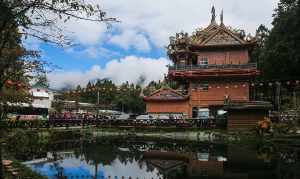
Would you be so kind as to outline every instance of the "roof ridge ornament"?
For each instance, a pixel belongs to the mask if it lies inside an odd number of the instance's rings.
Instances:
[[[220,15],[220,17],[221,25],[224,26],[223,20],[224,20],[223,8]]]
[[[211,24],[216,23],[216,14],[214,4],[212,7],[211,14],[212,12]]]

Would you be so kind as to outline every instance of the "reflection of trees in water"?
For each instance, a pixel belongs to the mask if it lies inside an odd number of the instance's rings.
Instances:
[[[51,164],[53,165],[50,165],[50,168],[55,171],[56,175],[55,176],[56,178],[61,179],[65,178],[64,173],[64,169],[61,165],[62,161],[63,163],[63,158],[60,157],[57,153],[58,152],[54,152],[52,153],[53,157],[53,161],[55,161]]]
[[[300,167],[300,161],[299,159],[300,149],[296,150],[296,148],[284,148],[278,151],[279,158],[278,167],[280,171],[281,178],[284,179],[296,179],[300,178],[300,171],[299,173]]]
[[[16,131],[8,136],[6,140],[5,150],[7,151],[18,160],[31,160],[35,158],[41,158],[46,156],[47,146],[47,141],[45,141],[43,137],[39,136],[36,132],[32,131],[16,130]]]
[[[299,162],[299,156],[300,148],[288,146],[289,145],[283,145],[277,144],[270,142],[264,142],[262,143],[258,143],[256,149],[258,158],[263,159],[268,162],[269,162],[272,160],[278,160],[283,163],[294,163]]]
[[[276,163],[277,177],[281,179],[296,179],[300,178],[300,148],[298,147],[287,145],[283,145],[279,143],[265,142],[264,140],[262,143],[258,143],[257,148],[257,156],[258,158],[263,160],[266,162],[271,162],[271,161]]]
[[[134,162],[137,162],[140,169],[145,168],[148,172],[152,172],[156,169],[142,160],[143,151],[151,150],[166,151],[195,154],[198,153],[208,153],[212,156],[222,156],[227,157],[227,144],[222,144],[202,143],[183,141],[168,141],[164,140],[158,141],[154,141],[136,138],[129,139],[120,137],[104,137],[91,140],[88,138],[77,140],[82,136],[77,133],[53,133],[47,138],[39,135],[35,132],[25,131],[20,130],[9,136],[4,149],[8,151],[16,158],[22,160],[31,160],[35,158],[42,158],[46,157],[47,151],[63,151],[70,150],[74,151],[74,156],[79,159],[83,159],[88,163],[95,166],[95,173],[98,173],[98,166],[103,165],[111,165],[113,161],[118,160],[124,165]],[[280,145],[269,142],[262,142],[257,145],[251,144],[255,147],[250,149],[254,152],[255,157],[255,150],[258,158],[266,162],[275,162],[275,166],[278,166],[277,175],[284,179],[293,179],[299,177],[299,171],[300,151],[299,147],[291,146],[287,144]],[[58,158],[53,165],[58,174],[61,170],[61,159]],[[123,151],[118,148],[128,148],[128,151]]]
[[[110,140],[98,140],[93,142],[91,141],[85,141],[84,144],[82,153],[84,156],[84,157],[88,163],[90,162],[94,164],[98,164],[102,163],[104,165],[110,165],[112,161],[116,158],[115,155],[116,155],[114,147]]]
[[[108,140],[106,141],[97,141],[97,138],[96,141],[86,141],[83,143],[82,152],[87,163],[94,165],[94,178],[97,178],[98,172],[98,167],[100,163],[104,165],[110,165],[112,161],[113,161],[115,157],[114,146]]]

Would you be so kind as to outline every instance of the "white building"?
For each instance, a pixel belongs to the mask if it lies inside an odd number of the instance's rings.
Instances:
[[[54,99],[54,95],[53,91],[50,90],[46,88],[42,87],[32,87],[30,90],[30,92],[32,95],[33,96],[32,107],[37,108],[45,108],[49,109],[51,108],[51,104]]]

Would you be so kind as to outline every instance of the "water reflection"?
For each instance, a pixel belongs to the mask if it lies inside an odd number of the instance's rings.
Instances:
[[[42,145],[36,148],[37,152],[42,150],[45,152],[39,152],[35,156],[34,148],[30,148],[31,152],[26,155],[26,164],[36,171],[51,178],[123,178],[144,178],[148,179],[155,178],[213,178],[240,179],[265,179],[269,178],[280,179],[296,179],[300,178],[300,146],[294,145],[264,143],[248,145],[243,145],[207,143],[168,141],[161,140],[157,141],[135,138],[111,138],[99,138],[91,140],[84,140],[83,138],[61,139],[50,140]],[[24,155],[16,155],[23,159]]]

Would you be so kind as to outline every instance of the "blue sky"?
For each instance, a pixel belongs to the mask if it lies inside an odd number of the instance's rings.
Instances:
[[[75,20],[60,25],[65,29],[65,35],[69,36],[77,46],[67,48],[63,48],[53,45],[40,42],[34,39],[27,40],[26,43],[28,47],[42,51],[42,59],[61,67],[48,75],[49,80],[52,88],[61,88],[67,86],[85,85],[89,80],[93,80],[99,78],[109,78],[118,84],[127,81],[136,83],[141,76],[146,77],[146,83],[152,80],[160,80],[167,71],[167,66],[170,62],[167,58],[165,48],[167,46],[169,37],[182,30],[190,34],[198,28],[205,27],[209,24],[211,16],[210,12],[213,4],[215,5],[218,18],[222,8],[224,11],[224,24],[236,28],[244,29],[249,33],[254,34],[257,27],[261,24],[271,27],[272,16],[274,8],[277,6],[278,0],[253,0],[249,1],[233,0],[135,0],[88,0],[101,5],[107,12],[109,16],[118,18],[121,22],[112,24],[112,28],[108,29],[106,25],[99,23]]]
[[[101,46],[101,49],[96,50],[87,48],[83,45],[78,44],[74,47],[70,48],[60,48],[55,45],[43,43],[39,47],[42,52],[43,57],[46,61],[56,65],[61,69],[66,70],[80,70],[84,71],[89,70],[92,66],[96,64],[105,67],[106,63],[113,59],[118,59],[133,55],[136,56],[140,56],[144,57],[153,58],[166,57],[166,52],[164,48],[158,48],[151,44],[151,49],[147,52],[137,50],[133,48],[126,50],[114,45],[105,44]]]

